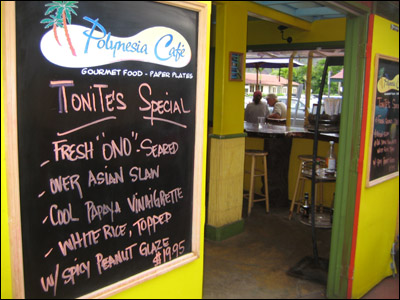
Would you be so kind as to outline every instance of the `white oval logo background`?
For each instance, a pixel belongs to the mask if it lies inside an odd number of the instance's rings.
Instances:
[[[63,28],[57,28],[57,33],[61,46],[56,41],[53,30],[48,31],[42,38],[40,44],[41,51],[47,60],[56,65],[69,68],[78,68],[99,66],[122,61],[139,61],[179,68],[186,66],[191,61],[191,50],[189,45],[185,38],[178,32],[170,28],[161,26],[148,28],[133,36],[125,38],[111,36],[105,36],[104,33],[96,30],[92,32],[91,38],[88,43],[88,36],[83,33],[89,34],[92,29],[78,25],[68,25],[68,32],[77,56],[73,56]],[[136,43],[138,51],[131,47],[133,43]],[[147,53],[143,53],[145,49]]]

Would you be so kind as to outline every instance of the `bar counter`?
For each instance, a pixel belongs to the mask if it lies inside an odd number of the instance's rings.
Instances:
[[[279,125],[275,124],[267,123],[261,125],[261,126],[257,123],[252,123],[244,122],[244,130],[249,137],[258,137],[262,138],[277,137],[291,137],[313,139],[314,137],[314,131],[309,130],[303,127]],[[333,140],[337,144],[339,140],[339,133],[331,132],[323,132],[319,131],[318,140],[325,141],[329,141]]]
[[[268,152],[267,160],[268,162],[268,177],[269,195],[271,207],[288,207],[290,202],[289,195],[289,183],[288,179],[291,151],[299,152],[298,149],[292,149],[292,144],[293,138],[310,140],[309,144],[314,138],[314,132],[303,127],[289,126],[267,123],[260,125],[257,123],[250,123],[244,122],[244,130],[249,138],[258,138],[263,139],[263,150]],[[318,137],[318,141],[325,142],[334,141],[338,144],[339,138],[339,133],[333,132],[319,132]],[[291,171],[296,175],[298,171],[298,164],[296,160],[293,165],[297,168]],[[310,149],[304,154],[312,154],[312,149]]]

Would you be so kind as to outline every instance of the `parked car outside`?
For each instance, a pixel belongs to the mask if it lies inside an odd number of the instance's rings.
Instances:
[[[301,98],[299,99],[295,97],[292,97],[291,104],[291,126],[304,126],[305,111],[306,109],[305,103],[305,99]],[[278,101],[285,103],[287,106],[287,97],[285,96],[278,96]]]
[[[248,103],[252,102],[253,97],[247,96],[245,96],[244,107],[245,109]]]

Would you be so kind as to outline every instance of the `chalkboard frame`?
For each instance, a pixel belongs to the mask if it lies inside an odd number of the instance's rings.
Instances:
[[[371,180],[371,171],[373,167],[373,151],[375,138],[374,137],[375,128],[376,108],[376,103],[378,94],[377,87],[379,78],[378,77],[379,67],[382,60],[390,61],[394,64],[397,64],[397,71],[399,64],[399,59],[397,58],[381,54],[376,54],[375,59],[375,71],[373,85],[373,92],[371,116],[371,125],[369,144],[369,152],[367,168],[366,186],[371,187],[393,178],[399,176],[399,168],[398,157],[397,160],[397,170],[378,177]],[[399,126],[398,122],[399,120],[397,118],[397,131]]]
[[[208,25],[207,4],[198,2],[186,1],[157,1],[157,2],[187,10],[198,12],[198,32],[196,96],[195,135],[194,142],[193,200],[191,252],[164,264],[134,275],[126,279],[81,296],[85,298],[106,298],[148,280],[156,277],[194,261],[200,257],[201,220],[202,202],[204,195],[203,187],[204,151],[205,144],[204,140],[206,86],[207,30]],[[3,4],[5,20],[4,21],[4,40],[6,45],[4,53],[4,65],[5,83],[4,96],[6,135],[5,141],[6,145],[6,158],[8,218],[10,241],[12,288],[14,298],[25,298],[24,276],[20,205],[19,161],[18,156],[17,86],[16,45],[16,24],[15,1],[11,1]]]

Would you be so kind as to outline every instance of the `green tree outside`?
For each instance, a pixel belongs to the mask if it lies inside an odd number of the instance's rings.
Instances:
[[[325,59],[315,60],[312,71],[312,75],[311,84],[312,94],[318,94],[319,92],[322,79],[323,71],[325,63]],[[304,85],[305,87],[307,72],[307,65],[293,68],[293,81]],[[281,77],[288,79],[288,68],[283,68],[279,69],[273,69],[271,74],[277,76],[280,74]],[[330,95],[335,95],[339,94],[339,86],[338,82],[330,82]],[[343,67],[341,66],[329,66],[328,72],[330,69],[332,76],[338,73]],[[326,95],[328,94],[328,77],[326,81],[323,94]],[[305,90],[302,91],[305,92]]]

